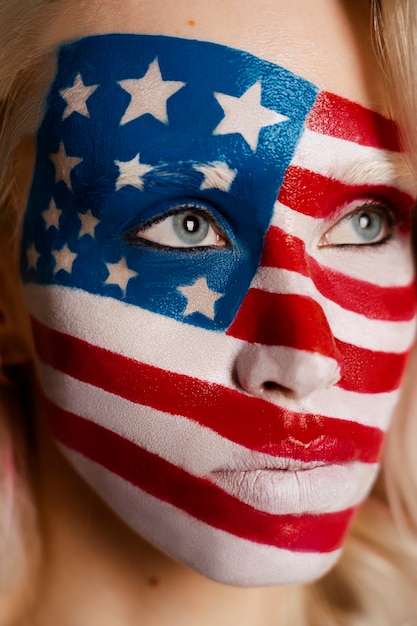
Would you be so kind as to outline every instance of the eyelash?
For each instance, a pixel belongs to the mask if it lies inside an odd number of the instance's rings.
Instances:
[[[389,243],[395,234],[398,227],[402,220],[389,206],[381,201],[373,200],[367,200],[355,208],[350,211],[328,228],[322,237],[318,245],[319,248],[350,248],[354,248],[383,246]],[[385,227],[388,231],[387,235],[380,240],[376,241],[364,241],[360,243],[321,243],[322,240],[326,238],[337,228],[342,228],[344,224],[348,225],[356,216],[360,216],[361,213],[365,214],[370,213],[379,214],[385,221]]]
[[[201,202],[191,200],[173,205],[167,205],[167,211],[161,213],[141,226],[131,229],[127,235],[127,239],[130,243],[143,245],[151,248],[168,251],[179,251],[186,253],[208,250],[230,249],[232,247],[231,238],[222,224],[222,220],[214,216],[212,211]],[[361,248],[380,247],[388,244],[398,231],[401,224],[406,222],[405,214],[400,208],[394,211],[387,202],[377,199],[365,199],[361,202],[358,198],[354,203],[354,207],[330,226],[322,236],[318,244],[318,248],[353,248],[357,250]],[[369,224],[371,228],[377,214],[382,218],[381,229],[387,231],[381,240],[371,241],[379,236],[379,232],[367,241],[367,224],[363,225],[363,230],[359,230],[353,221],[356,216],[360,217],[362,213],[370,218]],[[193,218],[200,217],[206,220],[207,228],[205,235],[194,246],[192,240],[195,233],[198,239],[201,223],[197,226],[197,231],[192,231],[192,223],[190,219],[190,231],[186,220],[187,212]],[[178,223],[168,220],[176,216],[185,216],[181,225],[182,233],[178,231]],[[153,238],[143,236],[144,232],[154,229]],[[211,241],[204,243],[209,228]],[[330,241],[331,237],[336,235],[336,241]],[[158,223],[165,226],[158,230]],[[157,242],[158,238],[166,242]],[[343,243],[343,239],[352,239]],[[344,227],[348,231],[343,233]],[[374,214],[372,219],[369,214]],[[215,241],[212,239],[215,233]]]
[[[231,248],[230,238],[220,223],[220,220],[216,218],[210,210],[200,203],[189,201],[177,205],[142,225],[141,227],[132,229],[127,236],[128,240],[132,243],[138,243],[163,250],[179,250],[188,252],[197,250],[208,249]],[[210,245],[171,245],[159,243],[140,234],[153,228],[155,229],[160,224],[168,223],[170,217],[182,216],[186,217],[188,213],[193,216],[202,217],[208,223],[207,231],[210,227],[217,236],[219,243]],[[189,231],[190,238],[194,233]],[[223,240],[222,244],[219,240]]]

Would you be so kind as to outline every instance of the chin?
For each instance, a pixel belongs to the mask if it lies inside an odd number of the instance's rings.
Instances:
[[[229,534],[191,519],[173,520],[172,518],[146,536],[141,528],[139,532],[161,550],[177,561],[216,582],[228,585],[244,587],[258,587],[306,583],[311,582],[325,575],[335,564],[341,553],[341,549],[326,553],[316,553],[296,552],[255,543]]]
[[[152,496],[75,452],[66,450],[66,455],[86,480],[116,514],[141,537],[174,560],[188,567],[209,579],[222,584],[245,587],[269,586],[308,583],[325,575],[337,561],[341,553],[341,548],[320,552],[285,549],[248,540],[224,531],[215,525],[215,519],[212,525],[204,523],[170,504]]]

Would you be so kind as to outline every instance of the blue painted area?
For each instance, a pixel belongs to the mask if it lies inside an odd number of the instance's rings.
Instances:
[[[65,46],[60,50],[57,75],[49,91],[44,118],[37,137],[37,158],[24,226],[21,269],[24,282],[64,285],[107,296],[202,327],[223,330],[230,325],[246,293],[258,266],[265,236],[282,180],[318,91],[316,87],[280,67],[241,51],[210,43],[159,36],[113,34],[90,37]],[[160,247],[132,241],[129,235],[132,231],[186,203],[206,206],[229,239],[228,247],[191,249]],[[261,105],[288,117],[287,121],[262,128],[256,152],[240,133],[212,134],[225,115],[214,93],[240,97],[259,80],[261,83]],[[120,124],[132,98],[118,81],[143,78],[156,57],[163,81],[181,81],[186,84],[167,99],[168,123],[161,122],[148,112],[125,124]],[[214,320],[198,312],[185,316],[186,299],[178,290],[179,286],[193,284],[199,277],[205,277],[211,290],[225,294],[216,303]],[[238,172],[229,190],[199,189],[204,178],[194,167],[216,161],[223,162]],[[73,85],[78,73],[86,86],[99,85],[87,101],[89,117],[75,111],[63,120],[66,103],[60,91]],[[139,153],[141,161],[154,169],[143,176],[143,190],[129,185],[116,190],[119,169],[115,162],[132,160]],[[56,153],[63,142],[67,155],[83,159],[70,173],[71,188],[63,181],[56,181],[55,168],[50,155]],[[125,293],[119,286],[105,284],[109,274],[106,263],[116,263],[123,258],[138,275],[130,279]],[[65,245],[77,256],[70,272],[56,269],[53,253]],[[89,235],[79,236],[81,225],[79,215],[90,210],[99,221],[94,238]],[[58,229],[54,226],[47,228],[42,212],[47,210],[52,199],[62,212]],[[34,245],[40,256],[35,268],[28,266],[27,249]]]

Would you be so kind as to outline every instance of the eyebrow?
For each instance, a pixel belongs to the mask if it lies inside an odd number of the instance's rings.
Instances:
[[[417,181],[408,166],[405,157],[400,154],[391,154],[388,156],[382,156],[378,159],[370,161],[359,161],[350,165],[344,174],[344,178],[350,183],[354,185],[372,184],[376,185],[380,184],[397,187],[415,197],[417,196]]]
[[[183,190],[185,186],[193,191],[216,189],[221,191],[228,192],[236,176],[237,172],[228,163],[219,161],[179,161],[175,163],[159,163],[143,176],[147,185],[146,190],[151,192],[153,187],[157,192],[165,188]],[[134,184],[136,180],[134,172],[130,178],[128,171],[123,179],[124,185]]]
[[[380,149],[363,145],[326,135],[321,135],[312,131],[305,130],[297,147],[291,164],[314,172],[326,177],[342,181],[347,184],[356,185],[383,185],[395,187],[415,197],[417,193],[417,182],[407,164],[403,153]]]

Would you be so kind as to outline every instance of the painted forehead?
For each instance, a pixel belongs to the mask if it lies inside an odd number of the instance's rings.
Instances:
[[[322,92],[315,86],[283,68],[244,52],[211,43],[158,36],[126,35],[103,35],[84,39],[61,48],[57,75],[49,94],[47,111],[38,139],[39,152],[47,153],[55,166],[65,170],[63,174],[66,186],[93,192],[98,186],[107,192],[123,191],[118,197],[126,196],[126,186],[149,192],[155,183],[161,185],[169,179],[170,190],[178,184],[183,190],[185,178],[189,191],[217,188],[269,208],[257,216],[264,225],[302,133],[307,129],[381,147],[397,149],[395,126],[377,115],[341,98]]]
[[[175,164],[174,172],[186,178],[191,190],[200,190],[207,170],[201,171],[197,166],[203,164],[223,163],[217,170],[220,189],[230,191],[238,189],[252,199],[255,189],[240,185],[242,175],[250,169],[254,185],[260,178],[274,198],[291,158],[305,120],[317,96],[317,88],[282,68],[261,60],[246,53],[210,43],[155,36],[127,35],[110,35],[86,38],[60,50],[57,75],[50,92],[47,113],[39,139],[39,148],[47,151],[64,143],[66,155],[82,154],[83,164],[70,175],[84,184],[101,182],[116,191],[129,184],[138,187],[138,175],[143,191],[148,191],[154,179],[163,181],[174,170],[163,166]],[[92,170],[90,160],[99,160],[101,171]],[[173,179],[169,180],[170,186],[182,183]],[[130,163],[121,169],[115,162]],[[44,136],[50,142],[47,147],[43,143]]]
[[[24,230],[22,272],[25,282],[61,284],[120,299],[188,322],[190,314],[179,286],[199,285],[217,311],[194,311],[191,323],[221,330],[229,326],[258,266],[266,234],[284,178],[295,173],[305,160],[317,162],[329,151],[313,145],[304,150],[304,136],[336,138],[353,145],[398,150],[394,124],[356,104],[319,90],[316,86],[281,67],[241,51],[210,43],[159,36],[115,35],[90,36],[60,49],[57,74],[49,92],[45,115],[37,137],[37,159]],[[126,233],[185,203],[197,201],[213,213],[234,246],[199,254],[192,263],[184,251],[172,250],[161,259],[146,247],[132,249],[125,237]],[[351,151],[343,150],[342,160],[349,162]],[[337,151],[332,150],[331,164],[338,163]],[[297,183],[291,188],[301,190],[306,183]],[[176,277],[172,277],[172,262],[176,262]]]

